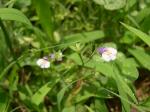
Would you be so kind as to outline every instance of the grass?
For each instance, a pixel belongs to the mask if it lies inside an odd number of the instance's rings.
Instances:
[[[149,74],[149,63],[150,55],[149,50],[150,20],[150,14],[149,12],[150,4],[149,0],[115,0],[95,0],[91,1],[81,0],[28,0],[1,0],[0,17],[0,78],[0,112],[129,112],[133,111],[146,112],[150,110],[150,101]],[[117,59],[106,62],[104,55],[115,55]],[[108,51],[110,47],[117,50],[117,54],[113,54],[112,50]],[[47,68],[44,65],[49,61],[51,66]],[[106,50],[99,52],[96,50],[100,47]],[[37,59],[42,59],[41,63],[37,65]],[[43,66],[46,68],[40,68]]]

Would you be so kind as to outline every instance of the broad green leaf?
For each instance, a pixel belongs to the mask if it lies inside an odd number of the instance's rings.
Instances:
[[[92,68],[101,73],[109,77],[112,77],[113,73],[112,66],[108,63],[99,62],[94,60],[90,60],[85,66]]]
[[[53,87],[53,86],[57,84],[60,79],[55,79],[57,80],[51,81],[42,86],[31,98],[31,102],[37,105],[39,105],[43,100],[46,95]]]
[[[0,89],[0,112],[8,112],[9,99],[6,93],[4,92],[2,92],[4,91]]]
[[[139,30],[135,28],[130,26],[123,23],[121,23],[121,24],[133,33],[146,43],[149,47],[150,45],[150,36]]]
[[[69,43],[74,42],[80,42],[85,43],[90,42],[95,40],[104,38],[104,32],[102,31],[92,31],[90,32],[86,32],[80,33],[72,34],[68,36],[65,36],[64,39],[64,43],[68,43],[71,42]]]
[[[105,63],[101,61],[100,56],[96,57],[96,56],[92,58],[94,59],[90,59],[87,63],[87,59],[83,56],[83,60],[85,63],[84,62],[85,65],[84,66],[94,69],[99,72],[100,72],[109,77],[111,77],[113,75],[113,71],[112,67],[110,63]],[[82,65],[82,62],[78,54],[76,53],[71,54],[68,58],[69,58],[75,62],[76,64],[81,65]],[[96,59],[97,58],[99,59]]]
[[[126,0],[94,0],[97,4],[102,5],[104,5],[104,8],[110,10],[116,10],[122,8],[126,5]]]
[[[132,58],[127,58],[123,59],[117,60],[117,63],[120,69],[122,74],[124,74],[122,75],[126,77],[125,78],[131,81],[135,81],[138,77],[139,76],[138,71],[136,67],[137,67],[136,63],[134,62]]]
[[[29,20],[22,12],[17,9],[11,8],[0,8],[0,18],[3,20],[12,20],[21,22],[26,24],[30,26],[32,26]]]
[[[52,15],[52,11],[50,9],[48,0],[33,0],[33,3],[36,9],[36,11],[38,15],[40,22],[43,28],[46,32],[48,36],[50,41],[54,41],[53,36],[53,28]]]
[[[144,51],[143,50],[135,49],[130,49],[128,50],[138,61],[138,63],[139,61],[141,65],[147,69],[150,70],[150,55]]]

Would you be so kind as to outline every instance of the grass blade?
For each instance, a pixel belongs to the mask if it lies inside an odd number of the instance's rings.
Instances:
[[[53,36],[53,26],[52,17],[52,13],[48,4],[48,1],[46,0],[33,0],[33,4],[35,5],[36,11],[38,15],[40,22],[43,28],[46,32],[48,36],[50,41],[53,42],[54,41]]]
[[[57,84],[60,79],[55,79],[57,80],[51,81],[49,82],[44,85],[33,95],[31,99],[32,103],[37,104],[35,105],[39,105],[43,100],[47,93],[52,89],[55,84]]]
[[[149,47],[150,45],[150,36],[139,30],[124,23],[121,23],[123,26],[133,33],[146,43]]]
[[[13,20],[21,22],[26,24],[30,26],[32,26],[32,25],[27,17],[20,11],[16,9],[12,8],[1,8],[0,11],[0,18],[3,20]]]

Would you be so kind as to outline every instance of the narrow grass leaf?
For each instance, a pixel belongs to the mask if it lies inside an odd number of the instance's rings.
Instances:
[[[113,68],[114,73],[113,77],[116,82],[117,85],[121,87],[119,88],[123,88],[122,89],[127,91],[123,91],[127,94],[126,95],[130,96],[131,100],[135,102],[133,103],[136,103],[137,105],[138,102],[136,98],[134,93],[125,81],[124,78],[123,76],[122,78],[122,75],[119,70],[117,66],[114,65]]]
[[[21,22],[26,24],[30,26],[32,26],[29,20],[22,12],[17,9],[11,8],[0,8],[0,18],[3,20],[12,20]]]
[[[97,99],[95,100],[95,104],[94,104],[97,111],[100,112],[108,112],[107,105],[106,107],[105,99],[99,99],[101,100]]]
[[[0,89],[0,97],[1,95],[0,102],[0,112],[8,112],[8,109],[7,111],[9,103],[9,99],[6,93],[4,92]]]
[[[150,46],[150,36],[139,30],[124,23],[120,23],[130,31],[140,38],[142,40],[149,46]]]
[[[130,108],[131,110],[130,106],[131,108],[130,104],[125,101],[121,99],[122,105],[122,110],[125,112],[130,112],[131,111]],[[124,89],[123,90],[119,84],[118,82],[117,85],[119,93],[120,96],[128,100],[128,97]]]
[[[130,49],[128,50],[138,61],[138,63],[139,61],[141,65],[147,69],[150,70],[150,55],[144,51],[143,50],[135,49]]]
[[[37,105],[39,105],[43,100],[47,93],[52,89],[55,84],[57,84],[60,79],[55,79],[57,80],[51,81],[42,86],[31,98],[31,102]]]
[[[61,102],[68,87],[69,86],[65,86],[65,87],[61,89],[57,95],[57,100],[59,111],[61,108]]]
[[[52,15],[52,11],[50,9],[49,5],[48,0],[33,0],[33,3],[36,9],[36,11],[38,15],[41,25],[47,34],[49,38],[48,40],[53,41],[54,41],[53,36],[53,28]]]
[[[64,39],[64,43],[77,42],[85,43],[90,42],[95,40],[104,38],[104,32],[102,31],[90,31],[92,32],[87,32],[72,34],[68,36],[65,36]]]
[[[94,110],[92,110],[89,106],[85,105],[85,107],[88,111],[89,112],[94,112]]]

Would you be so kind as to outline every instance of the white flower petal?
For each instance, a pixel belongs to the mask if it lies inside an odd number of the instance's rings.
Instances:
[[[38,59],[36,63],[38,63],[36,64],[42,68],[49,68],[50,66],[50,62],[49,61],[42,58],[40,59]]]
[[[108,62],[111,61],[111,57],[105,53],[102,54],[102,59]]]
[[[108,49],[107,47],[107,51],[111,52],[113,54],[117,54],[117,50],[114,48],[109,47]]]
[[[110,48],[106,48],[106,51],[102,53],[102,59],[108,62],[112,60],[115,60],[116,59],[117,51],[116,49],[109,47]]]
[[[111,58],[111,60],[115,60],[116,59],[116,55],[112,55]]]

